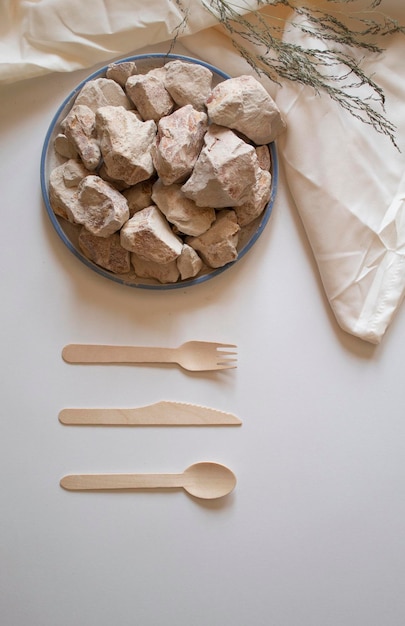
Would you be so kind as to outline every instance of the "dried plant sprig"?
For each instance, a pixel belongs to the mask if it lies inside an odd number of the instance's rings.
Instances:
[[[248,64],[260,75],[265,75],[272,81],[280,84],[282,79],[293,81],[312,87],[316,93],[324,92],[353,116],[370,125],[378,132],[387,136],[395,146],[396,127],[385,115],[383,89],[360,67],[365,54],[378,54],[383,50],[376,38],[397,33],[405,33],[405,29],[397,21],[386,16],[377,10],[383,0],[366,0],[366,7],[358,9],[359,0],[324,0],[328,5],[328,11],[310,4],[304,0],[256,0],[257,10],[252,10],[240,0],[240,5],[228,0],[201,0],[202,5],[209,11],[229,34],[235,47]],[[266,20],[265,7],[276,8],[280,6],[293,10],[296,18],[289,22],[289,28],[298,30],[308,36],[310,44],[306,48],[281,38],[286,24]],[[357,10],[343,12],[339,9],[338,4],[353,4]],[[181,0],[176,0],[177,4],[182,11]],[[363,58],[358,59],[359,54],[363,53]]]

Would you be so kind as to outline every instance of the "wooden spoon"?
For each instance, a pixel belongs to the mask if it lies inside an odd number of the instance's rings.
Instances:
[[[230,469],[221,464],[210,462],[201,462],[189,466],[182,474],[103,474],[69,475],[62,478],[60,482],[61,487],[70,490],[113,490],[182,488],[192,496],[204,499],[216,499],[227,495],[233,490],[236,484],[236,477]]]

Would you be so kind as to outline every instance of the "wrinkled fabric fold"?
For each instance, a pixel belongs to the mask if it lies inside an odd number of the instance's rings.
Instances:
[[[405,251],[404,247],[405,227],[405,158],[405,125],[403,117],[403,104],[405,96],[405,79],[402,62],[405,52],[405,37],[396,34],[389,43],[389,47],[382,55],[372,55],[365,63],[365,71],[374,75],[376,82],[384,84],[386,97],[387,117],[397,125],[397,142],[401,150],[397,150],[386,136],[379,134],[368,126],[350,116],[325,95],[317,95],[309,88],[292,83],[286,84],[278,91],[276,100],[287,120],[287,131],[278,141],[285,167],[287,181],[311,245],[326,294],[339,325],[346,331],[372,343],[379,343],[384,335],[403,299],[405,286]],[[294,31],[294,42],[304,44],[306,38]]]
[[[82,69],[118,56],[130,53],[146,46],[172,40],[176,35],[187,35],[216,24],[216,20],[198,0],[182,0],[182,5],[187,12],[187,25],[183,23],[184,16],[176,0],[98,0],[38,0],[34,2],[26,0],[4,0],[0,5],[0,84],[34,77],[52,71],[68,71]],[[245,0],[246,8],[255,7],[255,2]]]

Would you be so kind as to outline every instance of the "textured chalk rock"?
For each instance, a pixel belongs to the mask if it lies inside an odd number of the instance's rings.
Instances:
[[[165,84],[166,68],[163,64],[163,66],[159,66],[151,69],[148,71],[148,75],[157,77],[160,80]]]
[[[137,212],[153,204],[152,199],[152,191],[154,179],[148,179],[137,184],[127,189],[122,192],[127,199],[130,215],[131,217]]]
[[[129,77],[126,83],[126,91],[129,97],[144,120],[153,120],[157,122],[164,116],[168,115],[173,111],[174,105],[174,101],[166,89],[164,83],[155,75],[148,74],[144,75],[139,74]]]
[[[69,140],[64,133],[58,133],[54,140],[54,148],[56,153],[68,159],[77,158],[78,154],[77,150],[74,146]]]
[[[111,184],[119,191],[123,191],[131,187],[124,181],[115,179],[108,174],[106,167],[103,161],[97,171],[97,173],[102,179]]]
[[[77,151],[85,167],[89,170],[95,170],[99,165],[101,158],[101,153],[95,130],[95,113],[86,105],[75,104],[65,119],[64,127],[64,131],[67,138],[73,145]]]
[[[181,190],[181,184],[164,185],[159,178],[152,187],[152,199],[171,224],[175,225],[180,232],[187,235],[198,236],[207,230],[215,220],[216,214],[214,209],[209,207],[199,207],[191,200],[185,197]]]
[[[265,89],[253,76],[243,75],[238,77],[225,80],[214,87],[206,103],[209,117],[212,122],[239,131],[258,145],[270,143],[285,129],[285,123],[276,104]]]
[[[98,265],[116,274],[124,274],[129,272],[131,268],[130,257],[130,253],[121,246],[119,233],[115,233],[110,236],[105,238],[93,235],[86,228],[82,227],[80,231],[78,242],[82,251],[86,257]]]
[[[205,110],[205,103],[208,97],[211,92],[213,75],[209,69],[201,65],[196,64],[179,60],[175,60],[166,64],[165,68],[166,72],[165,79],[165,84],[166,88],[177,105],[182,106],[190,104],[197,110]]]
[[[127,61],[114,63],[109,64],[106,71],[106,78],[113,80],[118,83],[121,87],[125,87],[126,82],[130,76],[137,73],[137,67],[135,61]]]
[[[190,177],[182,187],[184,195],[191,199],[199,206],[218,208],[224,208],[240,205],[249,199],[252,187],[255,183],[260,169],[255,149],[240,138],[232,130],[216,125],[211,125],[205,135],[204,142],[205,144],[195,164],[194,169]]]
[[[124,182],[131,186],[149,178],[155,172],[151,154],[151,149],[156,137],[156,124],[152,120],[144,122],[140,121],[134,113],[121,107],[107,106],[98,109],[96,115],[96,127],[106,170],[110,177]]]
[[[154,279],[164,284],[177,282],[180,275],[176,260],[166,263],[158,263],[150,260],[146,260],[139,256],[135,253],[131,253],[131,262],[137,277],[149,279]]]
[[[179,182],[183,182],[192,171],[204,142],[204,135],[207,129],[207,115],[203,112],[196,111],[191,105],[186,105],[160,120],[158,124],[158,131],[156,144],[152,148],[152,156],[155,167],[160,178],[164,184],[168,185]]]
[[[264,210],[270,198],[271,192],[271,173],[267,170],[262,170],[252,190],[251,198],[247,202],[240,206],[234,208],[237,218],[238,224],[242,227],[247,225],[259,216]]]
[[[98,108],[106,106],[121,106],[127,109],[132,109],[133,105],[125,93],[124,89],[114,80],[106,78],[97,78],[84,84],[75,101],[75,105],[82,104],[86,105],[95,112]]]
[[[184,280],[195,277],[199,273],[203,266],[202,260],[195,250],[190,246],[188,244],[184,244],[182,251],[176,262],[177,263],[177,267],[180,272],[181,279]]]
[[[83,178],[88,175],[93,173],[85,168],[81,161],[75,159],[71,159],[64,163],[62,167],[63,175],[63,179],[66,187],[77,187]]]
[[[240,228],[237,222],[235,211],[225,209],[218,212],[216,220],[209,230],[198,237],[187,237],[185,243],[189,245],[196,250],[207,265],[212,268],[219,268],[236,259],[238,255],[237,247]]]
[[[71,159],[53,169],[50,175],[49,182],[49,197],[50,203],[55,214],[73,223],[76,223],[75,215],[82,212],[78,196],[78,185],[84,177],[91,174],[80,161]]]
[[[270,171],[271,167],[271,158],[270,151],[268,145],[262,145],[255,148],[260,168],[264,170]]]
[[[140,211],[139,211],[125,223],[121,230],[121,245],[126,249],[136,254],[146,260],[164,264],[174,261],[180,254],[182,249],[183,243],[172,231],[167,221],[161,212],[154,204]]]
[[[118,231],[129,218],[129,213],[127,201],[119,191],[98,176],[91,175],[83,178],[78,187],[78,196],[82,210],[76,217],[76,221],[85,226],[90,233],[99,237],[107,237]]]

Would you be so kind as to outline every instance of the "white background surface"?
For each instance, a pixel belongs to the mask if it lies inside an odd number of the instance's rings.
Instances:
[[[405,312],[402,307],[380,346],[372,346],[339,330],[326,302],[306,238],[281,176],[273,216],[252,251],[230,270],[201,286],[159,293],[123,287],[96,275],[75,259],[58,238],[46,214],[40,194],[39,165],[44,136],[60,102],[88,71],[63,75],[54,74],[0,89],[1,280],[2,290],[1,320],[3,361],[1,422],[0,619],[4,626],[296,626],[401,626],[405,623],[404,440],[405,433],[403,356]],[[61,348],[70,341],[175,346],[191,338],[238,343],[239,369],[213,374],[189,374],[177,367],[105,366],[69,366],[61,360]],[[59,478],[70,472],[179,472],[198,460],[213,460],[227,464],[238,476],[237,488],[228,499],[203,503],[180,491],[134,493],[70,493],[59,488]],[[61,426],[57,412],[68,406],[141,406],[163,399],[203,404],[235,413],[243,420],[242,428],[78,428]]]

